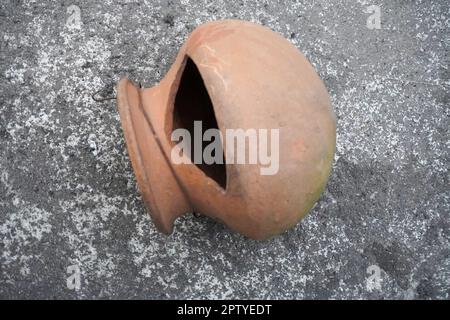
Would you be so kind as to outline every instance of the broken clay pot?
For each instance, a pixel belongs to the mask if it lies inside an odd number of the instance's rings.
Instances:
[[[118,105],[129,154],[144,201],[158,229],[168,235],[172,232],[175,219],[188,212],[199,212],[222,222],[231,228],[253,239],[268,238],[294,226],[313,206],[324,189],[330,173],[335,149],[336,122],[325,87],[309,62],[294,46],[281,36],[267,28],[253,23],[233,20],[206,23],[194,30],[180,50],[174,63],[162,81],[153,88],[138,88],[125,78],[118,83]],[[261,175],[261,164],[195,164],[189,158],[187,163],[175,164],[170,155],[176,143],[171,140],[173,129],[184,128],[192,132],[195,120],[202,121],[203,129],[218,128],[223,135],[228,128],[279,129],[279,157],[277,174]]]

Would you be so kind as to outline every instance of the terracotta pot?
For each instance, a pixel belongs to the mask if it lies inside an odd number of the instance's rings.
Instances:
[[[180,50],[176,60],[163,80],[153,88],[138,88],[127,79],[122,79],[118,85],[118,105],[129,154],[144,201],[158,229],[167,234],[172,233],[174,220],[183,214],[194,211],[210,216],[242,234],[255,239],[268,238],[294,226],[313,206],[324,189],[330,173],[335,149],[336,122],[325,87],[309,62],[295,47],[280,35],[263,26],[244,21],[226,20],[203,24],[195,29]],[[190,159],[187,164],[174,164],[170,155],[176,143],[170,139],[175,128],[186,128],[192,131],[194,120],[202,120],[204,129],[217,127],[225,137],[225,130],[231,128],[279,129],[279,171],[274,175],[261,175],[262,164],[227,164],[195,165]]]

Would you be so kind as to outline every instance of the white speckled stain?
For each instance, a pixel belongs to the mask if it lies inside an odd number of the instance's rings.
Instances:
[[[19,263],[21,275],[27,275],[29,272],[28,261],[37,258],[39,254],[27,254],[28,250],[31,245],[35,245],[42,241],[44,237],[50,233],[52,229],[50,221],[51,213],[41,209],[34,205],[25,202],[15,195],[12,202],[15,207],[20,208],[15,212],[9,213],[5,222],[0,225],[0,236],[3,246],[0,261],[4,267],[12,263]],[[0,181],[6,188],[8,194],[14,195],[13,189],[8,180],[8,175],[4,170],[0,177]]]

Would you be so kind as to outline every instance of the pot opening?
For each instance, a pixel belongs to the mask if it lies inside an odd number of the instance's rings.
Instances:
[[[201,121],[202,129],[202,135],[209,129],[219,129],[215,115],[213,105],[206,88],[200,73],[195,63],[190,57],[186,56],[185,66],[181,76],[174,103],[173,124],[173,130],[180,128],[186,129],[190,132],[191,138],[191,152],[190,157],[192,162],[194,163],[194,153],[196,140],[194,137],[194,121]],[[202,164],[195,164],[201,170],[209,177],[215,181],[224,189],[226,188],[226,167],[224,163],[223,146],[221,141],[219,141],[222,163],[205,164],[202,156]],[[201,149],[203,154],[205,147],[212,143],[209,141],[202,141]],[[213,151],[211,155],[217,156]]]

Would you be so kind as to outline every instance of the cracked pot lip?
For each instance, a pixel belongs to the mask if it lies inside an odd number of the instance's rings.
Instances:
[[[122,78],[117,87],[117,98],[121,124],[124,134],[130,160],[132,164],[133,170],[147,210],[151,215],[158,229],[166,234],[171,234],[173,227],[169,227],[162,221],[163,219],[161,212],[158,208],[155,195],[152,189],[152,185],[144,167],[141,150],[139,146],[136,132],[137,126],[134,124],[132,115],[131,113],[133,108],[135,112],[141,113],[144,118],[139,90],[134,85],[128,78]],[[130,102],[130,99],[137,99],[137,104]],[[132,97],[133,93],[137,97]]]
[[[150,101],[144,100],[143,95],[151,93],[158,94],[161,87],[157,86],[150,88],[139,88],[126,77],[119,81],[117,88],[117,99],[121,125],[124,133],[126,145],[139,190],[142,196],[144,203],[158,230],[166,234],[171,234],[173,230],[173,225],[176,218],[192,210],[187,194],[170,164],[150,117],[147,111],[153,110],[158,107],[158,100]],[[161,184],[162,179],[165,183]]]
[[[118,108],[120,116],[121,125],[123,130],[129,155],[136,178],[138,184],[143,196],[144,201],[150,212],[154,213],[155,222],[158,225],[160,213],[157,208],[153,204],[155,198],[150,186],[147,176],[143,167],[141,152],[138,146],[135,129],[131,114],[131,109],[128,92],[128,87],[132,82],[126,78],[122,78],[117,87],[117,92]],[[149,186],[144,193],[143,186]]]

